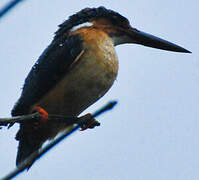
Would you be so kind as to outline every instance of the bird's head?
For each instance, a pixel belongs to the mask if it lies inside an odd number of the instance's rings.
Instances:
[[[86,8],[75,14],[69,17],[69,19],[64,22],[64,23],[60,25],[60,29],[56,32],[56,34],[55,38],[58,38],[64,34],[68,34],[71,32],[78,30],[82,28],[93,28],[101,30],[108,34],[112,39],[115,46],[121,44],[127,43],[131,43],[140,44],[146,46],[165,50],[178,52],[191,53],[191,52],[175,44],[162,39],[147,33],[141,31],[131,26],[127,18],[124,17],[118,13],[114,11],[107,9],[103,7],[99,7],[97,8]]]

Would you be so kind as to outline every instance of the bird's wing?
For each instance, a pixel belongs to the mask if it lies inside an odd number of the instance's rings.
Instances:
[[[83,46],[82,41],[80,36],[76,34],[77,35],[72,35],[68,37],[64,41],[64,39],[53,40],[53,41],[42,54],[29,73],[25,81],[21,96],[18,101],[14,107],[12,111],[12,116],[27,114],[29,111],[30,106],[37,102],[40,99],[52,88],[53,88],[60,79],[67,73],[71,66],[82,54],[83,50]]]

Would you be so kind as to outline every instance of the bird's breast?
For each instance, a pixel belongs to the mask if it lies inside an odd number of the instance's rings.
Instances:
[[[90,34],[88,39],[85,35],[85,39],[83,41],[83,46],[84,48],[81,53],[79,59],[77,59],[70,69],[60,81],[56,84],[54,88],[50,90],[48,94],[43,97],[41,101],[36,104],[46,109],[49,113],[65,115],[73,116],[77,116],[79,114],[89,106],[95,102],[105,94],[109,89],[112,85],[117,76],[118,68],[118,62],[113,43],[111,39],[107,37],[103,39],[101,38],[97,39]]]

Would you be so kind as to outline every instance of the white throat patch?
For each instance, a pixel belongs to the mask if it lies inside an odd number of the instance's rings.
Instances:
[[[71,28],[70,32],[72,32],[84,27],[89,27],[93,26],[93,23],[89,22],[86,22],[75,26]]]

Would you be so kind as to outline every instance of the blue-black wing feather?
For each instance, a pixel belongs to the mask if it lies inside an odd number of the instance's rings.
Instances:
[[[30,106],[37,102],[41,98],[56,85],[56,84],[67,72],[71,65],[79,54],[80,54],[83,49],[82,41],[80,35],[72,35],[64,39],[62,35],[62,39],[54,39],[52,42],[42,54],[29,73],[25,81],[21,96],[18,101],[15,105],[12,111],[12,115],[15,116],[19,115],[28,114]]]

